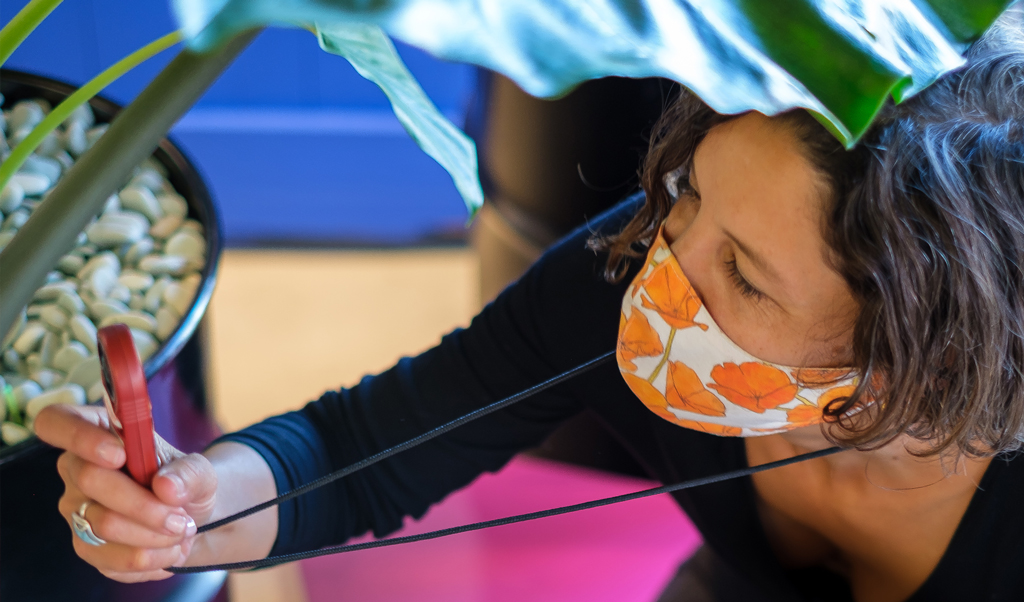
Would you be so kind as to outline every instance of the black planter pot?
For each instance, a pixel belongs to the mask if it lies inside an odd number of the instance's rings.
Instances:
[[[60,452],[34,438],[0,450],[0,598],[5,602],[197,602],[226,601],[225,573],[176,576],[166,580],[140,584],[123,584],[107,579],[73,552],[70,529],[56,508],[64,487],[54,465]],[[213,291],[221,248],[222,228],[208,190],[193,165],[171,141],[164,139],[153,156],[167,168],[170,182],[187,201],[190,216],[205,225],[208,256],[198,294],[178,328],[144,366],[151,396],[156,430],[174,446],[186,452],[199,451],[219,433],[208,410],[205,382],[206,354],[204,315]],[[5,69],[0,72],[0,87],[6,108],[22,99],[43,98],[56,105],[76,88],[50,79]],[[99,96],[90,101],[98,123],[109,122],[121,107]]]

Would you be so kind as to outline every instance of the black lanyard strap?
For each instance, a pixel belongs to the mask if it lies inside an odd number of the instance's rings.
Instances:
[[[614,358],[616,351],[611,351],[536,385],[511,396],[471,412],[395,446],[384,450],[346,467],[317,479],[272,499],[226,517],[199,527],[197,533],[202,533],[246,517],[299,496],[356,472],[399,453],[444,434],[456,428],[498,410],[502,409],[590,370]]]
[[[628,501],[748,476],[799,462],[827,456],[843,451],[842,447],[831,447],[826,449],[798,455],[790,458],[673,484],[577,504],[437,530],[415,535],[398,537],[356,544],[332,546],[310,551],[276,556],[263,559],[203,566],[183,567],[171,567],[165,570],[177,574],[195,573],[209,571],[255,569],[327,555],[391,546],[444,537],[461,533],[559,515]]]

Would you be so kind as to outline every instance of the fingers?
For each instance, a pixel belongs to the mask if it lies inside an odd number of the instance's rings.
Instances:
[[[167,567],[184,562],[180,545],[153,549],[134,547],[111,542],[98,546],[89,545],[74,537],[74,549],[79,556],[102,572],[120,574],[126,577],[140,577],[140,581],[151,575],[162,579],[164,574],[171,575],[163,570]]]
[[[64,449],[90,462],[109,468],[119,468],[125,463],[125,454],[123,446],[116,436],[110,432],[106,410],[102,407],[53,405],[42,410],[35,420],[34,425],[37,435],[44,441],[59,448]]]
[[[143,530],[151,531],[153,538],[160,536],[173,538],[176,544],[190,529],[195,530],[195,524],[182,508],[162,503],[149,491],[118,470],[107,469],[85,461],[71,452],[60,455],[57,464],[58,471],[69,488],[61,501],[61,511],[66,517],[78,507],[67,507],[89,500],[122,516],[112,524],[119,530],[115,533],[132,533],[135,539],[124,542],[136,545],[146,545],[147,539],[140,539],[138,533]],[[158,545],[169,545],[168,540],[152,539]],[[128,523],[134,523],[136,528],[130,528]],[[105,539],[106,535],[96,533]]]
[[[170,514],[167,526],[158,530],[151,529],[122,514],[105,507],[98,503],[88,503],[85,515],[91,526],[94,534],[106,541],[135,547],[150,548],[165,548],[181,544],[196,533],[195,522],[181,514]],[[71,513],[79,510],[83,502],[89,501],[80,495],[64,495],[58,505],[59,512],[70,522]]]
[[[215,470],[209,460],[201,454],[191,454],[181,457],[160,469],[151,484],[153,492],[160,501],[172,506],[183,506],[191,516],[206,516],[212,511],[217,485],[217,478]]]

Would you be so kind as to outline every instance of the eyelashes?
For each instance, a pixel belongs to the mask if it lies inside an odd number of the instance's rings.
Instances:
[[[725,262],[730,278],[736,288],[743,296],[759,301],[763,300],[766,296],[760,291],[751,285],[740,273],[737,268],[735,258]]]

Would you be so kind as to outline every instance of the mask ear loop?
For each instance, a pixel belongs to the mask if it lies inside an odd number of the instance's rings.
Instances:
[[[614,358],[615,352],[611,351],[521,392],[484,407],[480,408],[395,446],[384,450],[346,467],[283,494],[277,497],[226,517],[199,527],[197,533],[202,533],[246,517],[299,496],[335,481],[446,433],[467,423],[511,405],[590,370]]]
[[[310,551],[241,562],[189,567],[169,567],[164,570],[174,574],[183,574],[213,571],[254,569],[326,555],[383,547],[442,537],[455,534],[579,511],[747,476],[802,461],[827,456],[844,450],[839,446],[803,454],[779,461],[684,482],[579,504],[470,524],[409,536],[380,540],[359,544],[332,546]],[[476,419],[520,401],[590,370],[615,358],[615,352],[611,351],[519,393],[474,411],[398,445],[394,446],[286,493],[237,513],[199,527],[198,533],[206,532],[294,498],[365,468],[408,449],[437,437]]]

